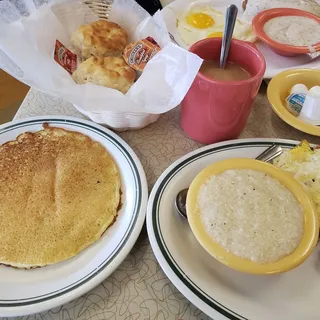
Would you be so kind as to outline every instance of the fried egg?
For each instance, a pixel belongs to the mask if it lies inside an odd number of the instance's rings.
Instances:
[[[196,42],[205,38],[212,37],[222,37],[225,23],[225,14],[216,10],[209,6],[201,6],[198,5],[189,7],[189,9],[177,17],[177,29],[182,39],[187,45],[191,45]],[[252,30],[251,24],[243,22],[237,19],[235,26],[233,37],[240,40],[254,42],[256,38]]]
[[[302,141],[298,146],[290,150],[285,151],[276,159],[275,159],[273,164],[277,167],[292,174],[293,174],[294,178],[299,181],[302,185],[310,194],[316,206],[317,212],[320,221],[320,149],[313,149],[307,141]]]

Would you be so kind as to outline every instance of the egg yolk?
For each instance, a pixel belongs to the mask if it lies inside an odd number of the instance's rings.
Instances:
[[[210,34],[206,37],[208,38],[217,37],[221,37],[222,39],[223,33],[224,32],[215,32]]]
[[[208,38],[212,38],[215,37],[220,38],[218,37],[222,38],[223,36],[223,32],[215,32],[210,34],[206,37]],[[232,38],[235,38],[233,35]]]
[[[205,29],[213,25],[214,23],[214,19],[210,16],[206,14],[202,13],[192,13],[194,14],[190,14],[187,18],[187,23],[191,25],[196,28],[201,29]]]

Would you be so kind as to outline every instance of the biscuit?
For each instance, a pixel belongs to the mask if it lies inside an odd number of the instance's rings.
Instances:
[[[102,58],[92,57],[81,63],[77,69],[72,76],[74,80],[77,84],[81,84],[90,83],[118,90],[125,94],[130,88],[134,82],[136,73],[132,68],[128,66],[122,57],[108,57]]]
[[[123,51],[127,44],[127,34],[118,24],[104,20],[99,20],[90,24],[82,25],[77,30],[72,33],[71,38],[71,42],[73,47],[79,53],[82,60],[86,60],[92,56],[100,57],[115,56],[121,56]]]

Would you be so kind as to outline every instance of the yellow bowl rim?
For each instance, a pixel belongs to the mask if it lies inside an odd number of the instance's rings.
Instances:
[[[190,185],[187,197],[187,209],[188,221],[193,233],[198,241],[208,253],[220,262],[236,270],[252,274],[275,274],[288,271],[296,267],[306,260],[317,243],[319,234],[319,222],[314,204],[308,193],[304,190],[300,183],[287,173],[269,164],[257,160],[244,158],[236,158],[216,162],[202,170],[195,178]],[[301,205],[304,211],[304,233],[300,243],[293,253],[273,263],[263,264],[259,264],[237,256],[225,250],[206,233],[205,228],[200,217],[197,203],[198,193],[201,186],[209,177],[223,172],[230,169],[250,169],[260,171],[268,174],[282,183],[296,198]]]
[[[320,136],[320,126],[311,125],[297,118],[286,109],[281,100],[279,94],[279,89],[283,84],[283,80],[287,77],[293,74],[299,74],[303,73],[311,75],[317,73],[319,74],[320,70],[306,69],[293,69],[291,70],[283,71],[270,80],[267,90],[267,96],[270,104],[277,115],[284,121],[291,126],[303,132],[316,136]]]

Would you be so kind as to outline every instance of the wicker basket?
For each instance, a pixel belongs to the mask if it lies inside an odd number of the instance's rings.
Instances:
[[[109,127],[117,131],[122,131],[136,129],[140,129],[148,125],[157,121],[160,115],[156,114],[128,112],[124,112],[106,111],[102,113],[88,113],[84,112],[80,107],[75,106],[77,110],[88,117],[93,121]],[[97,16],[101,19],[107,20],[109,16],[112,6],[113,0],[87,0],[83,2],[90,7]]]
[[[100,0],[96,1],[88,0],[90,1],[84,1],[85,4],[88,5],[91,10],[101,19],[103,19],[107,20],[109,16],[112,6],[113,1],[112,0],[98,1]]]

